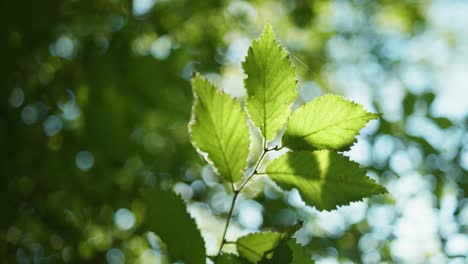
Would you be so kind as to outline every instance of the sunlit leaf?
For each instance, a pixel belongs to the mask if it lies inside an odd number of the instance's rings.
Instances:
[[[339,154],[333,151],[323,150],[310,152],[306,151],[290,152],[272,161],[267,167],[265,172],[282,188],[288,190],[292,188],[297,188],[306,204],[310,206],[314,206],[320,210],[332,210],[341,205],[347,205],[351,202],[361,200],[366,197],[373,195],[386,193],[386,189],[371,179],[365,176],[366,171],[360,167],[357,163],[351,161],[346,157]]]
[[[203,77],[195,76],[192,80],[192,86],[195,98],[194,106],[192,112],[192,120],[189,125],[189,129],[191,133],[192,144],[205,158],[213,167],[216,173],[229,181],[234,182],[241,179],[246,169],[250,143],[250,137],[246,114],[242,109],[240,103],[228,95],[219,91],[216,87]]]
[[[381,115],[367,112],[361,105],[346,100],[340,96],[329,94],[319,97],[294,111],[288,122],[283,139],[283,145],[291,149],[298,150],[330,149],[337,150],[346,150],[354,143],[355,137],[366,124],[370,120],[378,118]]]
[[[245,80],[245,84],[248,96],[247,101],[247,110],[253,122],[260,130],[263,136],[269,141],[276,137],[276,136],[286,122],[291,112],[291,107],[297,96],[296,87],[295,70],[290,61],[287,52],[277,43],[271,27],[268,23],[259,39],[253,41],[243,66],[245,73],[249,76]]]
[[[275,232],[261,232],[259,233],[253,233],[239,238],[236,243],[237,247],[237,250],[242,257],[246,259],[252,263],[258,263],[263,257],[272,258],[274,248],[278,245],[282,238],[283,234]]]
[[[145,197],[146,201],[149,206],[148,211],[148,225],[149,229],[157,234],[167,246],[169,252],[173,260],[181,260],[187,263],[202,264],[206,263],[205,246],[204,241],[196,224],[187,211],[185,204],[181,197],[171,191],[164,191],[159,189],[155,189],[145,193]]]

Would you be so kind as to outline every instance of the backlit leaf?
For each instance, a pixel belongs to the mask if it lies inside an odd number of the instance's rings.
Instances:
[[[192,113],[192,119],[189,125],[192,143],[195,147],[213,167],[216,173],[229,181],[234,182],[241,179],[246,169],[250,143],[249,129],[245,112],[243,111],[239,102],[219,90],[205,78],[196,75],[192,80],[192,86],[195,98]]]
[[[340,96],[329,94],[318,97],[312,101],[305,104],[293,112],[288,122],[283,139],[283,145],[294,150],[307,150],[322,149],[345,150],[351,146],[355,140],[355,137],[368,121],[378,118],[381,115],[368,112],[360,105],[350,101],[346,100]]]
[[[339,154],[333,151],[323,150],[310,152],[304,151],[290,152],[272,161],[267,167],[265,172],[282,188],[288,190],[292,188],[297,188],[306,204],[310,206],[314,206],[319,210],[333,210],[338,206],[347,205],[351,202],[361,200],[366,197],[373,195],[386,193],[386,189],[371,179],[365,176],[366,171],[360,167],[357,163],[351,161],[346,157]]]
[[[291,107],[297,96],[296,87],[295,70],[290,61],[287,52],[277,43],[271,27],[268,23],[259,39],[253,41],[243,66],[245,73],[249,76],[245,80],[245,84],[247,91],[247,110],[253,122],[260,130],[262,135],[269,141],[275,138],[286,122],[291,112]]]

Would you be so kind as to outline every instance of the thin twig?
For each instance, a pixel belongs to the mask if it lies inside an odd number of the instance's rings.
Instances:
[[[257,170],[264,158],[266,154],[270,150],[264,150],[258,160],[252,171],[245,181],[243,182],[238,190],[240,191],[244,188],[254,175],[255,175],[259,172]]]
[[[225,227],[223,232],[221,244],[218,252],[217,256],[219,256],[225,243],[226,243],[225,237],[227,233],[227,231],[230,221],[235,205],[235,203],[239,194],[239,191],[235,191],[228,214]]]
[[[235,188],[233,184],[232,183],[232,187],[234,194],[228,214],[225,227],[223,233],[220,248],[219,248],[217,256],[219,256],[221,252],[223,247],[227,242],[225,238],[226,236],[230,221],[230,220],[232,216],[236,201],[239,194],[247,184],[254,176],[259,174],[257,170],[262,162],[266,154],[271,151],[275,151],[281,149],[282,147],[279,148],[278,146],[272,149],[268,149],[266,143],[266,139],[263,139],[262,148],[263,149],[262,153],[257,161],[250,174],[237,190]]]

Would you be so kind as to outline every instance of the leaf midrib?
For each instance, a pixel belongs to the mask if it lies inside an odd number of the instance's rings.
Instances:
[[[365,115],[363,116],[361,116],[349,119],[342,120],[326,126],[309,133],[298,137],[300,139],[305,138],[320,132],[323,130],[325,130],[335,126],[337,126],[342,122],[352,121],[358,119],[360,119],[366,117]],[[352,128],[341,128],[341,129],[354,131],[356,132],[360,131]]]
[[[299,177],[306,180],[307,181],[311,181],[324,182],[328,181],[342,183],[349,183],[364,186],[366,185],[366,182],[356,181],[349,181],[348,179],[344,180],[335,178],[318,178],[317,180],[313,178],[306,178],[306,176],[289,172],[264,172],[265,174],[276,175],[274,174],[278,175],[282,174],[283,175],[290,175],[295,177]]]
[[[212,111],[207,111],[210,113],[209,116],[211,124],[215,131],[216,139],[220,148],[223,158],[223,159],[228,171],[228,178],[232,181],[234,181],[232,177],[231,169],[227,158],[225,152],[224,146],[221,143],[220,137],[218,133],[218,130],[215,124],[216,124],[214,120],[213,116],[210,112]],[[224,106],[223,109],[224,111]]]

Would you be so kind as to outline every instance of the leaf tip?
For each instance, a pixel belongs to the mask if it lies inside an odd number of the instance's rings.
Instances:
[[[268,21],[266,21],[264,27],[264,32],[273,32],[271,23]]]
[[[381,119],[379,118],[383,117],[383,113],[370,113],[372,118],[371,119],[371,120],[376,119]]]
[[[388,190],[383,186],[379,184],[378,183],[378,187],[375,194],[373,195],[388,195],[390,194]]]

